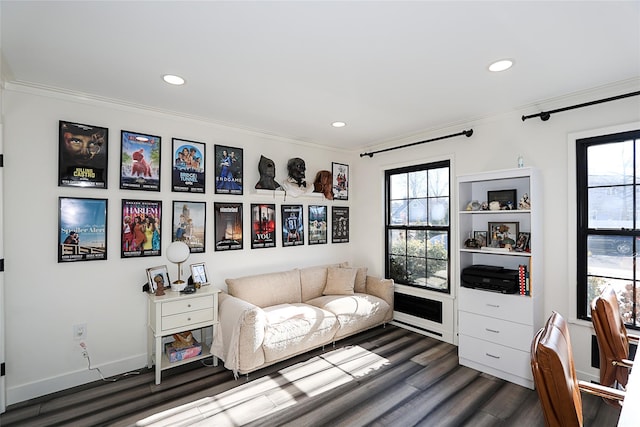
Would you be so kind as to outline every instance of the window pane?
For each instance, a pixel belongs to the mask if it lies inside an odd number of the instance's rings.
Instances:
[[[426,197],[428,194],[427,170],[422,170],[424,171],[411,172],[408,177],[409,183],[409,198],[415,198]]]
[[[416,230],[412,231],[407,231],[407,255],[416,256],[424,258],[426,257],[426,232],[421,230]]]
[[[436,226],[449,226],[449,197],[443,197],[441,198],[435,198],[429,199],[429,225]]]
[[[407,257],[407,269],[408,279],[410,283],[415,285],[426,286],[426,261],[424,258],[412,257]]]
[[[441,168],[437,169],[432,169],[428,171],[429,192],[428,196],[432,197],[449,196],[449,168]]]
[[[409,202],[409,225],[427,225],[427,199],[414,199]]]
[[[633,254],[633,237],[629,236],[601,235],[589,235],[587,238],[587,245],[588,255],[590,258],[609,257],[631,257]],[[606,268],[610,269],[617,268],[617,265],[610,264],[612,261],[607,258],[606,264]],[[624,268],[629,268],[632,266],[629,265]]]
[[[628,141],[589,146],[587,150],[588,162],[588,186],[616,185],[633,183],[633,141]]]
[[[390,276],[395,282],[400,283],[406,283],[408,282],[406,262],[406,258],[403,256],[398,256],[392,255],[390,258]]]
[[[405,174],[390,175],[390,198],[393,200],[402,199],[406,199],[408,195],[407,190],[407,175]]]
[[[638,325],[638,314],[634,320],[633,313],[634,308],[633,304],[634,286],[634,282],[627,280],[619,280],[595,276],[590,276],[588,279],[588,304],[587,311],[591,316],[590,304],[596,296],[598,296],[606,286],[612,286],[616,294],[619,304],[620,314],[626,324]],[[635,283],[635,294],[638,295],[638,282]]]
[[[591,188],[588,190],[589,228],[598,229],[610,229],[633,228],[633,186],[624,186],[622,187],[613,187]]]
[[[428,232],[427,251],[427,257],[431,259],[448,260],[448,232]]]
[[[389,238],[389,253],[396,255],[406,255],[406,249],[405,230],[391,230]]]
[[[427,263],[427,285],[432,288],[439,289],[448,289],[448,263],[446,260],[442,260],[438,261],[429,259]]]
[[[407,225],[407,200],[401,200],[399,201],[393,201],[390,203],[391,209],[390,225]]]

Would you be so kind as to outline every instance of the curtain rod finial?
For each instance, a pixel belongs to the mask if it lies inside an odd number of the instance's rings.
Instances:
[[[365,156],[369,156],[368,157],[372,158],[374,153],[373,152],[370,152],[366,153],[361,153],[360,156],[361,158]]]
[[[466,130],[462,132],[464,133],[466,137],[471,137],[473,134],[473,129],[468,129],[470,130]]]

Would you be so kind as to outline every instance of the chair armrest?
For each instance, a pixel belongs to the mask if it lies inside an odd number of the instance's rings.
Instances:
[[[625,392],[621,390],[616,389],[580,380],[579,379],[578,384],[581,391],[607,399],[614,400],[618,401],[621,405],[625,397]]]
[[[633,368],[633,361],[628,359],[623,359],[619,361],[614,361],[611,363],[615,366],[620,366],[625,367],[630,369]]]
[[[640,335],[631,334],[627,333],[628,340],[634,344],[638,345],[639,343],[640,345]]]
[[[384,279],[379,277],[371,276],[367,276],[366,281],[366,292],[371,295],[376,296],[386,301],[389,305],[393,312],[394,302],[394,281],[391,279]]]

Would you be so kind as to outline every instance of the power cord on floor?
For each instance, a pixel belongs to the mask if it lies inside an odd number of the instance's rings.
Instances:
[[[82,353],[83,357],[87,359],[88,364],[88,368],[90,371],[95,370],[100,374],[102,380],[106,382],[115,382],[125,377],[133,375],[138,375],[141,373],[137,371],[132,371],[110,378],[105,378],[101,371],[98,367],[92,367],[89,352],[87,347],[85,343],[81,341],[80,346],[83,350]]]

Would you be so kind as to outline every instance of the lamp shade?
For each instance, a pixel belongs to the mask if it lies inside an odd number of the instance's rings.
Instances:
[[[168,260],[173,263],[177,264],[181,263],[185,261],[189,258],[190,253],[190,249],[188,245],[181,241],[173,241],[167,248],[166,255]]]

